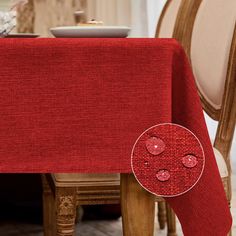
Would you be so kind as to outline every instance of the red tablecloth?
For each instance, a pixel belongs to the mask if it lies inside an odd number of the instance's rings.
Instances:
[[[198,137],[202,144],[205,152],[206,160],[205,170],[199,182],[192,190],[185,194],[177,197],[167,199],[176,212],[181,222],[185,235],[224,236],[229,229],[231,219],[220,177],[217,168],[191,70],[185,55],[181,47],[175,40],[157,39],[0,39],[0,172],[89,172],[98,173],[119,172],[123,173],[131,172],[130,156],[134,142],[143,131],[152,126],[164,122],[173,122],[184,126],[192,131]]]

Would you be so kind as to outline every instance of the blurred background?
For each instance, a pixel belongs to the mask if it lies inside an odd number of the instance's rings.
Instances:
[[[104,25],[124,25],[132,27],[130,37],[154,37],[157,23],[160,13],[166,1],[167,0],[29,0],[29,3],[21,11],[18,17],[18,22],[16,32],[36,33],[43,37],[53,37],[49,32],[50,28],[56,26],[75,25],[79,20],[83,22],[93,19],[104,21]],[[0,235],[15,235],[19,236],[32,235],[42,235],[42,205],[41,200],[42,191],[40,175],[34,174],[0,174]],[[97,207],[84,207],[84,220],[89,220],[98,219],[107,220],[108,218],[113,220],[119,218],[120,214],[119,206],[99,206]],[[235,205],[236,199],[236,140],[234,136],[231,156],[233,176],[232,181],[233,186],[232,212],[234,217],[236,217]],[[214,138],[217,124],[206,115],[205,116],[210,136]],[[119,219],[118,224],[113,225],[112,232],[110,228],[110,233],[106,234],[101,230],[100,235],[122,235],[121,230],[121,223]],[[12,4],[12,0],[0,0],[0,11],[7,11]],[[85,13],[79,17],[75,17],[74,12],[79,10]],[[90,235],[85,226],[83,235]],[[95,228],[102,227],[97,224]]]

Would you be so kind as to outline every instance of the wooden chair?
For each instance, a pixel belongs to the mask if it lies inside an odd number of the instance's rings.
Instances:
[[[223,182],[225,187],[227,197],[230,205],[231,195],[231,185],[230,176],[231,172],[230,157],[230,151],[235,128],[236,114],[236,26],[236,2],[232,0],[223,3],[219,0],[210,1],[204,0],[192,1],[198,4],[198,10],[196,14],[195,19],[192,24],[186,24],[185,31],[183,37],[183,45],[189,57],[191,62],[203,108],[210,117],[218,122],[217,130],[214,142],[214,150],[220,173],[223,178]],[[227,167],[225,170],[225,164]]]
[[[220,173],[226,193],[227,198],[230,206],[231,196],[231,176],[230,151],[235,127],[236,117],[236,29],[235,25],[236,21],[236,2],[232,0],[225,2],[218,0],[211,1],[207,0],[187,0],[187,4],[178,15],[173,33],[173,37],[179,40],[182,44],[191,62],[203,108],[210,117],[218,122],[217,132],[214,141],[213,148]]]
[[[87,204],[112,204],[121,202],[122,210],[123,234],[125,236],[144,236],[142,235],[152,236],[154,231],[155,196],[144,190],[138,183],[133,175],[134,174],[121,174],[121,178],[119,181],[119,175],[115,174],[48,174],[42,175],[43,185],[44,220],[44,236],[71,236],[75,234],[76,208],[80,205]],[[144,214],[146,217],[142,218]]]
[[[77,214],[77,206],[99,204],[116,204],[120,203],[120,176],[117,174],[48,174],[42,175],[43,189],[44,220],[44,236],[61,235],[71,235],[75,232],[74,228]]]

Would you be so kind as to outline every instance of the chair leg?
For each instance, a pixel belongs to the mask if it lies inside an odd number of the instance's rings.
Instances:
[[[165,227],[166,221],[166,204],[163,200],[163,202],[158,202],[158,220],[160,228],[162,231]]]
[[[43,218],[44,232],[44,236],[55,236],[55,201],[53,193],[47,181],[46,176],[42,174],[41,176],[42,180],[43,188]]]
[[[84,211],[82,206],[77,206],[76,213],[76,221],[74,222],[78,223],[81,222],[84,214]]]
[[[125,236],[153,236],[154,230],[155,208],[155,196],[143,189],[136,180],[133,174],[121,174],[121,206],[122,212],[123,234]]]
[[[166,202],[166,206],[167,222],[167,236],[177,236],[176,231],[176,217],[174,212],[168,204]]]
[[[55,203],[56,209],[56,235],[59,236],[73,236],[75,235],[75,231],[76,211],[76,188],[74,187],[57,187],[55,191],[55,195],[56,205]]]

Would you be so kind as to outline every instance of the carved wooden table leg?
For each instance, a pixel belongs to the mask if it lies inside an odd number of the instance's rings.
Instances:
[[[177,236],[176,231],[176,217],[174,212],[168,204],[166,202],[166,207],[167,223],[168,228],[167,232],[167,236]]]
[[[57,236],[74,236],[75,234],[75,230],[76,210],[76,188],[74,187],[64,187],[66,188],[61,187],[57,187],[55,192],[56,208],[56,228]]]
[[[155,196],[151,194],[142,188],[136,180],[133,174],[121,174],[121,203],[122,211],[123,233],[124,236],[153,236],[154,230],[155,208]]]
[[[164,202],[158,202],[158,220],[160,228],[160,229],[164,229],[165,228],[166,220],[166,208],[165,204],[167,204],[163,201]]]
[[[55,236],[55,201],[53,193],[49,185],[45,175],[41,175],[43,187],[43,218],[44,232],[44,236]]]

